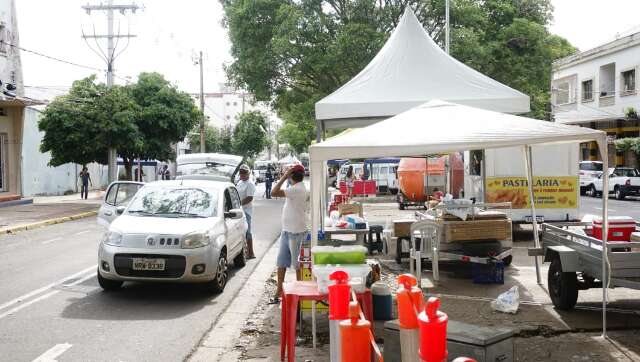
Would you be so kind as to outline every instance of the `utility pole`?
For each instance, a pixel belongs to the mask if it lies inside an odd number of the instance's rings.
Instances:
[[[199,53],[200,79],[200,108],[201,112],[200,127],[200,153],[206,153],[205,146],[205,113],[204,109],[205,103],[204,97],[203,78],[203,54],[201,50]]]
[[[450,52],[450,4],[450,0],[445,0],[445,24],[446,22],[445,29],[445,50],[448,55]]]
[[[83,37],[91,49],[103,58],[107,64],[107,87],[112,87],[114,83],[114,62],[119,54],[115,54],[117,43],[114,46],[114,39],[124,38],[129,39],[136,36],[129,34],[124,35],[118,34],[114,34],[114,10],[118,10],[121,14],[125,14],[129,10],[134,14],[139,8],[136,4],[123,5],[114,5],[112,0],[108,0],[106,5],[101,4],[97,5],[85,5],[81,7],[89,14],[93,11],[106,11],[107,19],[107,35],[85,35],[83,31]],[[108,151],[108,176],[109,182],[117,181],[117,150],[112,146]],[[102,52],[98,44],[99,52],[93,49],[89,44],[87,39],[94,39],[97,45],[98,39],[104,39],[107,39],[107,53]]]

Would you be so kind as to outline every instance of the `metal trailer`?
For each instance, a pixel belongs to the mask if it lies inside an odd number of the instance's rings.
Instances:
[[[462,247],[467,243],[472,244],[480,242],[472,240],[465,242],[446,242],[442,223],[437,222],[433,215],[416,212],[416,222],[411,226],[410,255],[410,272],[414,275],[414,259],[415,261],[415,276],[421,276],[421,263],[417,260],[430,260],[432,264],[432,269],[435,283],[439,281],[439,261],[441,261],[487,264],[500,260],[506,266],[511,265],[513,240],[511,232],[506,240],[497,240],[500,244],[500,250],[491,256],[482,256],[466,255]],[[470,209],[471,221],[478,211],[496,209],[509,211],[511,207],[511,202],[504,203],[479,203],[468,205],[440,205],[432,210],[436,212],[442,212],[453,209]],[[421,248],[415,248],[419,241]]]
[[[581,222],[565,222],[567,223],[542,224],[541,239],[541,248],[529,248],[529,256],[544,256],[544,262],[551,262],[548,272],[548,288],[551,299],[555,307],[561,310],[569,310],[573,308],[577,301],[579,290],[584,290],[592,288],[602,288],[604,283],[607,288],[623,287],[634,289],[640,289],[640,242],[607,242],[608,263],[607,274],[603,276],[602,262],[603,257],[602,248],[602,241],[589,235],[591,223]]]

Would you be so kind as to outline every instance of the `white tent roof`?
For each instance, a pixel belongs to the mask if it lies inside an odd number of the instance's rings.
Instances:
[[[531,144],[564,142],[605,141],[605,133],[592,129],[550,122],[485,110],[438,100],[434,100],[376,124],[347,133],[310,146],[310,158],[312,162],[324,161],[336,158],[358,158],[396,156],[413,156],[479,149],[497,148]]]
[[[366,126],[380,120],[400,113],[433,99],[440,99],[470,106],[506,113],[525,113],[529,111],[529,97],[478,72],[458,61],[447,54],[432,40],[420,23],[411,9],[407,7],[398,25],[384,46],[374,58],[359,74],[333,93],[315,104],[316,119],[322,120],[326,128],[341,128]]]
[[[299,159],[296,157],[292,155],[289,155],[283,158],[278,161],[279,164],[284,164],[286,165],[291,164],[295,164],[300,163]]]

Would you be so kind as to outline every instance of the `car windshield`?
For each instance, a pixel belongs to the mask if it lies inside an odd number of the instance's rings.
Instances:
[[[615,169],[614,174],[615,175],[621,177],[638,177],[638,170],[631,168],[618,168],[620,169]]]
[[[157,187],[150,187],[148,188],[143,188],[136,196],[127,210],[127,215],[142,216],[183,217],[210,217],[217,216],[218,193],[217,190],[205,190],[197,188],[179,188]]]
[[[214,162],[206,162],[202,163],[196,163],[182,164],[178,165],[176,174],[178,176],[197,175],[216,176],[231,177],[236,167],[230,165]]]
[[[587,171],[603,171],[603,164],[601,163],[594,163],[590,162],[588,163],[581,163],[580,166],[580,170]]]

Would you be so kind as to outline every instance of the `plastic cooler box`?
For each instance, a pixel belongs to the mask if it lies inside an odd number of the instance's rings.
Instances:
[[[314,246],[311,250],[312,259],[314,265],[341,264],[364,264],[367,252],[367,248],[363,246],[340,246],[336,247],[332,246]]]
[[[625,241],[627,242],[631,240],[631,234],[636,231],[636,226],[635,221],[633,218],[626,216],[612,216],[607,219],[609,220],[608,241]],[[593,229],[593,236],[598,239],[603,240],[603,227],[601,218],[597,218],[592,221]]]
[[[312,271],[318,285],[318,291],[323,294],[328,294],[328,286],[334,284],[334,282],[328,278],[330,274],[337,270],[344,270],[349,276],[349,284],[356,293],[361,293],[365,291],[367,277],[371,271],[371,267],[366,264],[358,264],[354,265],[314,265]]]

